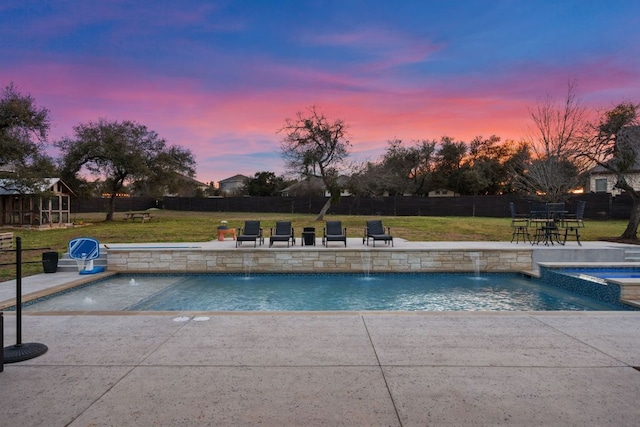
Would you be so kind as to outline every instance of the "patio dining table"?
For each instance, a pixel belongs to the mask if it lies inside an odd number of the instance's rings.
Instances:
[[[532,244],[538,244],[542,242],[546,245],[557,243],[564,244],[560,239],[559,225],[561,224],[564,217],[568,212],[565,208],[563,203],[545,203],[542,210],[541,208],[532,209],[531,214],[530,223],[535,226],[534,238],[532,240]]]

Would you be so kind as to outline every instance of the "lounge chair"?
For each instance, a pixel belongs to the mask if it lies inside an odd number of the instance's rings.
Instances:
[[[236,248],[242,242],[249,241],[253,241],[256,248],[258,241],[261,246],[264,242],[262,230],[260,226],[260,221],[254,220],[245,221],[244,228],[238,228],[237,232],[236,243]]]
[[[342,227],[341,221],[327,221],[324,230],[322,244],[328,247],[328,242],[333,241],[344,242],[344,246],[346,247],[347,240],[346,233],[346,228]]]
[[[294,231],[292,227],[291,221],[276,221],[276,225],[275,230],[271,227],[270,231],[269,248],[273,245],[274,242],[287,242],[287,246],[289,247],[289,243],[295,245]]]
[[[389,244],[390,242],[393,247],[393,238],[390,231],[390,227],[383,227],[381,220],[371,220],[366,222],[365,233],[363,239],[363,245],[366,241],[367,246],[368,245],[369,239],[373,239],[373,246],[375,247],[376,240],[381,240],[385,242],[385,244]]]

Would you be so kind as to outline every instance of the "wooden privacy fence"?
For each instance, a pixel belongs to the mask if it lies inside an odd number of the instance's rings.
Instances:
[[[468,196],[436,198],[399,196],[374,198],[368,197],[342,197],[338,203],[330,208],[329,213],[345,215],[398,216],[467,216],[490,217],[509,217],[509,202],[514,202],[519,212],[529,212],[533,199],[520,196],[504,196]],[[163,205],[165,209],[185,211],[241,212],[259,212],[317,214],[327,200],[323,197],[225,197],[221,198],[163,198]],[[574,211],[578,200],[586,200],[585,219],[606,219],[611,218],[628,219],[631,207],[630,198],[620,196],[613,198],[607,193],[591,193],[571,196],[567,201],[568,211]]]
[[[518,212],[528,212],[534,199],[515,195],[495,196],[424,197],[404,196],[380,197],[342,197],[338,203],[330,208],[329,213],[344,215],[392,216],[457,216],[506,217],[510,215],[508,207],[510,202],[514,202]],[[239,212],[291,213],[308,214],[317,214],[328,199],[322,197],[273,197],[245,196],[243,197],[215,197],[209,198],[187,197],[167,197],[160,199],[145,197],[131,197],[116,200],[116,212],[140,211],[155,207],[180,211]],[[630,197],[622,196],[613,197],[606,193],[590,193],[569,196],[566,202],[569,211],[574,211],[578,200],[586,200],[585,219],[629,219],[632,203]],[[71,202],[72,213],[93,212],[106,212],[109,200],[97,198],[86,200],[75,200]]]

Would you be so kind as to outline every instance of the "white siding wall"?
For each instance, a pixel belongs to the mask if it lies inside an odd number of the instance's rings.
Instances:
[[[590,175],[589,187],[589,191],[596,192],[596,180],[601,179],[607,179],[607,192],[613,195],[617,195],[622,194],[620,190],[614,187],[617,181],[615,175],[596,174]],[[636,190],[640,190],[640,173],[633,173],[626,176],[627,182]]]

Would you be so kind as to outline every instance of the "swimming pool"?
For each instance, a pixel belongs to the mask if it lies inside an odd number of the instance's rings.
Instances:
[[[600,268],[562,268],[561,271],[567,274],[589,276],[603,279],[630,278],[640,278],[640,269],[633,267],[625,267],[607,268],[604,267]]]
[[[24,304],[23,310],[28,311],[340,311],[489,311],[620,310],[625,308],[554,287],[518,274],[486,274],[479,277],[472,274],[438,273],[389,273],[364,276],[360,274],[257,274],[253,275],[233,274],[146,275],[118,275],[49,297]]]

